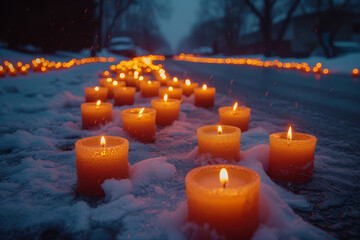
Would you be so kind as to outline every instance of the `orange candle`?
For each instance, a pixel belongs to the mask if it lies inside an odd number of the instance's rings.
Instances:
[[[174,77],[171,81],[167,81],[167,86],[175,88],[179,88],[180,87],[180,83],[178,78],[176,77]]]
[[[159,94],[160,82],[154,81],[146,81],[148,82],[143,82],[140,84],[140,88],[141,96],[144,97],[151,97],[158,96]]]
[[[96,86],[97,87],[86,87],[85,90],[85,94],[86,102],[96,102],[99,100],[103,101],[101,102],[106,102],[108,93],[108,89],[104,87],[100,87]]]
[[[158,81],[162,84],[160,85],[167,86],[167,79],[168,79],[166,75],[164,74],[156,74],[155,77],[156,81]]]
[[[127,75],[126,78],[126,85],[128,86],[132,86],[136,87],[137,86],[137,82],[139,78],[139,76],[135,75],[136,76],[132,75]]]
[[[313,173],[314,163],[314,154],[317,138],[309,134],[292,132],[291,126],[288,132],[289,133],[283,132],[274,133],[269,136],[270,147],[269,154],[269,175],[274,178],[288,182],[295,182],[299,183],[311,181]]]
[[[122,124],[124,131],[126,131],[129,136],[141,142],[146,143],[150,143],[155,142],[156,136],[156,113],[155,109],[151,108],[134,108],[130,109],[126,109],[121,112],[122,120]]]
[[[101,76],[105,78],[111,77],[110,76],[110,72],[108,71],[104,71]]]
[[[216,89],[213,87],[208,88],[206,84],[205,84],[200,88],[196,88],[194,89],[195,97],[195,106],[203,107],[207,108],[208,107],[212,107],[214,106],[214,102]]]
[[[77,175],[77,184],[79,192],[87,196],[98,197],[104,196],[104,192],[100,185],[106,180],[112,178],[119,179],[128,178],[129,167],[128,158],[129,141],[125,138],[110,136],[96,136],[94,137],[90,137],[79,140],[75,143]]]
[[[99,81],[99,85],[102,87],[107,87],[107,86],[112,84],[113,80],[112,78],[100,78]]]
[[[5,68],[2,66],[0,66],[0,77],[4,77],[6,73]]]
[[[110,103],[103,103],[99,100],[100,101],[85,103],[81,104],[82,122],[82,127],[83,129],[87,129],[104,125],[106,122],[110,122],[112,119],[112,106],[114,106]]]
[[[240,159],[240,142],[241,132],[239,128],[231,126],[223,125],[207,125],[209,126],[204,126],[197,129],[198,145],[198,154],[206,153],[210,153],[214,158],[221,158],[225,159],[229,161],[235,160],[236,161]]]
[[[106,86],[108,89],[108,98],[113,98],[114,93],[114,89],[124,87],[126,83],[122,81],[123,82],[114,81],[113,80],[111,84],[107,84]]]
[[[219,119],[220,124],[228,125],[233,126],[240,128],[242,132],[248,130],[249,126],[249,119],[251,110],[250,108],[238,106],[238,102],[234,102],[236,103],[231,107],[231,106],[224,107],[220,107],[218,111],[219,111]]]
[[[113,89],[114,99],[114,105],[117,106],[129,105],[133,105],[134,103],[136,88],[134,87],[121,87],[119,88],[115,88]]]
[[[186,79],[184,84],[180,84],[180,85],[183,90],[183,95],[187,96],[187,97],[191,96],[194,90],[194,88],[197,88],[199,84],[197,83],[190,83],[192,82],[188,79]]]
[[[159,90],[159,92],[160,98],[164,98],[165,94],[167,94],[169,98],[176,99],[182,99],[182,90],[181,88],[177,88],[170,87],[166,88],[163,88]]]
[[[180,105],[181,101],[177,99],[168,99],[168,95],[166,93],[163,99],[155,99],[151,100],[151,105],[156,111],[156,124],[163,126],[169,125],[173,123],[178,117],[180,112]]]
[[[217,233],[224,235],[228,239],[250,239],[257,228],[259,224],[259,200],[260,176],[254,171],[248,168],[235,165],[210,165],[193,169],[187,174],[185,179],[188,210],[188,216],[189,220],[201,225],[208,223],[212,229],[216,229]]]

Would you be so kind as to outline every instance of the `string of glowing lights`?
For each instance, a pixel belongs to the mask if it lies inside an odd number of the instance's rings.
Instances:
[[[330,73],[329,69],[323,67],[322,63],[318,62],[315,66],[311,67],[308,63],[304,62],[300,63],[290,62],[282,62],[278,60],[269,61],[271,60],[264,61],[260,59],[250,58],[221,58],[199,57],[195,56],[192,54],[187,54],[181,53],[180,55],[172,57],[174,60],[181,61],[194,62],[203,63],[224,64],[243,65],[247,65],[268,68],[275,68],[300,71],[307,73],[313,72],[313,73],[326,75]],[[352,77],[359,77],[359,70],[355,68],[351,72]]]
[[[50,61],[44,58],[37,58],[32,60],[30,64],[28,63],[24,63],[20,61],[14,64],[9,61],[4,61],[4,66],[0,65],[0,77],[4,77],[8,74],[10,76],[14,77],[19,74],[26,75],[30,69],[34,72],[40,72],[42,73],[50,71],[64,69],[68,69],[72,67],[81,65],[85,64],[103,62],[113,62],[117,59],[110,57],[111,58],[99,57],[92,57],[88,58],[77,59],[73,58],[68,62],[60,62]]]

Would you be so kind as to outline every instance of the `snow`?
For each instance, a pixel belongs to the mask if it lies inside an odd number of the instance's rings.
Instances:
[[[114,121],[97,130],[82,130],[80,105],[84,100],[83,87],[97,85],[97,74],[108,67],[110,63],[99,63],[80,66],[64,71],[49,72],[45,74],[32,73],[27,76],[0,79],[0,101],[1,105],[0,148],[1,155],[0,168],[0,234],[9,238],[42,238],[49,234],[77,239],[195,239],[199,237],[221,239],[214,230],[187,221],[187,210],[184,180],[186,173],[195,167],[212,163],[222,162],[222,159],[213,159],[208,155],[197,157],[197,144],[196,129],[204,125],[218,123],[217,108],[231,103],[235,100],[220,93],[216,93],[216,105],[214,109],[206,109],[198,108],[193,105],[193,97],[184,98],[179,119],[170,126],[157,128],[156,142],[152,144],[143,144],[130,139],[122,129],[120,111],[129,107],[114,107]],[[261,110],[253,109],[249,131],[241,133],[241,161],[232,163],[251,168],[261,175],[260,206],[260,225],[252,239],[331,239],[331,236],[302,219],[293,209],[311,211],[312,206],[303,195],[290,192],[273,182],[266,174],[268,166],[268,138],[270,133],[277,129],[272,119],[263,119]],[[121,180],[108,179],[102,185],[106,195],[104,199],[93,199],[81,195],[76,191],[75,141],[82,138],[101,134],[125,137],[130,141],[129,157],[130,171],[130,178]],[[134,107],[150,107],[150,100],[143,98],[137,93]],[[335,161],[327,155],[316,156],[316,168],[321,167],[326,162]],[[1,50],[13,58],[19,58],[23,55]],[[338,204],[337,200],[329,203],[328,207]],[[26,56],[30,59],[35,56]]]

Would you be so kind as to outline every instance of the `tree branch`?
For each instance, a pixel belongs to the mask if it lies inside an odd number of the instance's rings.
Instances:
[[[277,39],[277,40],[279,44],[281,40],[282,41],[284,35],[292,18],[292,16],[297,7],[300,2],[300,0],[295,0],[290,8],[284,21],[281,28]]]
[[[111,23],[107,29],[106,34],[105,36],[108,37],[110,33],[111,35],[112,30],[116,24],[117,20],[121,14],[133,4],[137,1],[135,0],[128,0],[123,7],[119,7],[116,12],[116,13]]]
[[[261,20],[263,17],[256,7],[251,2],[250,0],[245,0],[246,4],[250,7],[254,14],[255,13]]]

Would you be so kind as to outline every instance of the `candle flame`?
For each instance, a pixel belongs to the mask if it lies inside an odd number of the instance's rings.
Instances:
[[[189,86],[191,85],[191,81],[188,79],[186,79],[185,82],[186,85]]]
[[[164,101],[167,102],[168,98],[168,94],[165,94],[164,97]]]
[[[173,82],[178,82],[178,78],[176,77],[174,77],[173,80]]]
[[[236,111],[238,107],[238,102],[235,102],[233,106],[233,112],[237,112]]]
[[[116,86],[118,85],[118,82],[117,81],[113,81],[113,85]]]
[[[99,91],[99,87],[97,85],[94,89],[95,91]]]
[[[100,106],[101,102],[101,100],[98,100],[96,103],[97,106]]]
[[[205,83],[202,87],[203,90],[206,90],[207,89],[207,85]]]
[[[149,84],[151,84],[151,81],[146,82]]]
[[[171,91],[173,90],[173,87],[169,87],[168,90]]]
[[[123,79],[124,77],[125,79],[125,74],[123,73],[122,73],[118,76]]]
[[[290,125],[287,135],[287,140],[292,140],[292,129]]]
[[[225,186],[228,181],[228,173],[226,169],[224,168],[222,168],[219,175],[220,182],[222,183],[223,187],[224,189],[225,187]]]
[[[221,125],[219,125],[217,130],[219,135],[220,134],[222,133],[222,129]]]
[[[139,113],[139,118],[143,116],[143,111],[144,113],[145,108],[143,108],[139,111],[138,115]]]
[[[108,78],[105,80],[109,83],[112,82],[112,78]]]
[[[100,145],[103,147],[106,145],[106,141],[104,136],[101,137]]]
[[[145,78],[142,76],[140,76],[139,79],[141,81]]]

